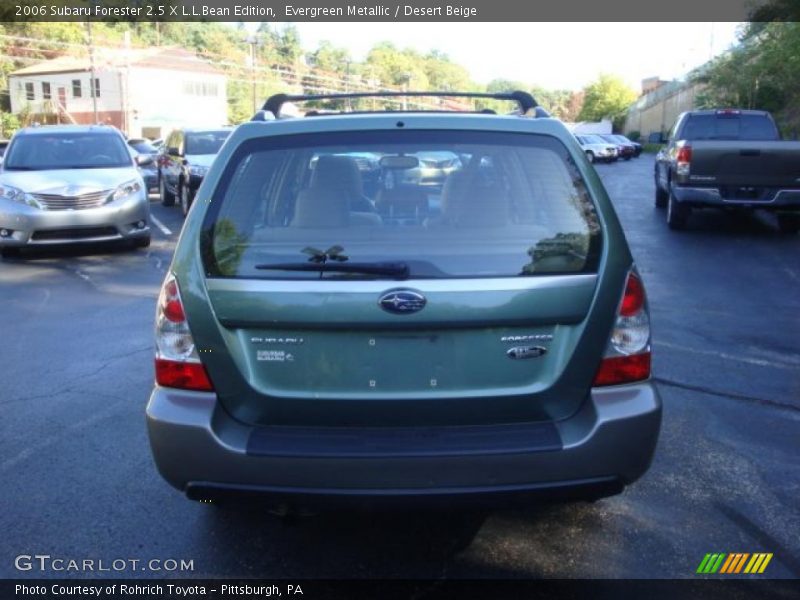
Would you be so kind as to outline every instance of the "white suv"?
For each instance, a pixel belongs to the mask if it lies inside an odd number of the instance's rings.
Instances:
[[[595,135],[575,135],[576,139],[584,151],[590,162],[614,162],[619,158],[617,146],[608,143]]]

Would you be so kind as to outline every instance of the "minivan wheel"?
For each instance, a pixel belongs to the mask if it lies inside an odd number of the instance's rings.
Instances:
[[[680,230],[685,228],[685,227],[692,209],[687,205],[679,203],[675,198],[670,189],[667,206],[667,222],[669,227],[674,230]]]
[[[593,152],[587,150],[586,155],[587,158],[590,163],[594,163],[595,162],[595,158]]]
[[[777,215],[779,229],[782,234],[797,234],[800,229],[800,214],[788,213],[783,213]]]
[[[191,203],[189,187],[186,183],[182,183],[179,188],[180,194],[180,201],[182,212],[185,218],[188,214]]]
[[[169,193],[166,187],[165,180],[163,176],[159,178],[159,193],[162,206],[170,207],[174,205],[175,199],[174,194]]]

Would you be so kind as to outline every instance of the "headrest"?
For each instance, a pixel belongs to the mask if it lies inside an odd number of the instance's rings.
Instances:
[[[343,190],[350,196],[362,194],[362,179],[356,160],[343,156],[320,156],[317,160],[312,177],[311,188],[327,188]]]

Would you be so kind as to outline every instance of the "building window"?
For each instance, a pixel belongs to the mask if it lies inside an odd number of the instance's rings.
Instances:
[[[99,99],[100,95],[100,82],[99,78],[95,78],[93,81],[94,86],[93,89],[94,97]]]
[[[35,100],[35,97],[34,86],[33,82],[26,82],[25,85],[25,89],[26,99],[29,100]]]
[[[82,93],[81,82],[78,78],[72,81],[72,94],[74,98],[82,98]]]
[[[183,86],[183,91],[185,95],[202,96],[219,96],[219,89],[217,83],[212,82],[192,81],[186,81]]]
[[[49,82],[42,82],[41,86],[42,88],[42,96],[44,100],[50,100],[51,98],[51,86]]]

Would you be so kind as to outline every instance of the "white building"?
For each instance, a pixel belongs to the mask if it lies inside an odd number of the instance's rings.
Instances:
[[[88,124],[95,122],[94,101],[97,105],[97,121],[114,125],[132,137],[161,137],[174,128],[182,126],[217,127],[228,124],[226,76],[208,62],[185,50],[167,47],[144,49],[97,49],[95,53],[95,79],[92,83],[89,57],[62,56],[15,71],[8,77],[12,113],[28,112],[38,121]]]

